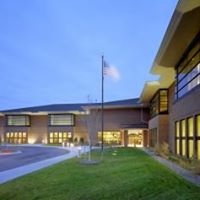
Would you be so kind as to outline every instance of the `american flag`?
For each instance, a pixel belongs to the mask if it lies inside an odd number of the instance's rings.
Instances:
[[[116,80],[119,80],[120,76],[118,71],[115,67],[110,65],[105,61],[102,63],[104,64],[103,67],[103,75],[106,76],[110,76],[112,78]]]

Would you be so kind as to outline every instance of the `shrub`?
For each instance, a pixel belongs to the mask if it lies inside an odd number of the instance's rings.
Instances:
[[[191,168],[194,173],[200,175],[200,160],[197,160],[195,159],[191,161]]]
[[[170,153],[169,152],[169,145],[165,142],[164,142],[160,145],[157,144],[154,149],[157,156],[158,155],[164,157],[168,157]]]

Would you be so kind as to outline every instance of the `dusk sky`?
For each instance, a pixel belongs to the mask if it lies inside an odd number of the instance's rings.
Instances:
[[[120,76],[120,80],[113,80],[107,76],[105,79],[105,101],[109,101],[139,97],[146,80],[156,80],[156,77],[148,74],[178,0],[62,0],[7,0],[0,3],[0,67],[1,71],[0,86],[0,109],[16,108],[50,104],[87,102],[89,94],[91,100],[101,101],[101,55],[103,53],[107,62],[118,69]]]

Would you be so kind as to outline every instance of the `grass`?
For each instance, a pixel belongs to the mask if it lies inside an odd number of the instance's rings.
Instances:
[[[113,148],[105,151],[104,156],[104,161],[97,165],[90,165],[88,166],[80,164],[78,158],[68,160],[56,165],[17,179],[2,185],[0,185],[0,200],[35,200],[39,199],[50,200],[135,200],[165,200],[169,199],[176,200],[196,200],[200,199],[200,188],[184,180],[162,165],[157,162],[140,150],[133,148]],[[99,153],[94,151],[93,156],[95,159],[99,158]]]

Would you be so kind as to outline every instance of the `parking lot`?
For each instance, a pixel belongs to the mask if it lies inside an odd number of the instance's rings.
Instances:
[[[18,167],[29,164],[41,161],[47,159],[55,157],[68,153],[69,152],[65,149],[54,147],[48,147],[30,146],[7,146],[6,148],[11,150],[18,151],[21,153],[6,155],[0,155],[0,172]],[[1,149],[3,147],[1,146],[0,146]]]

